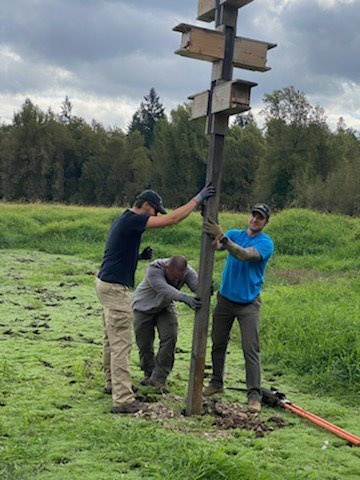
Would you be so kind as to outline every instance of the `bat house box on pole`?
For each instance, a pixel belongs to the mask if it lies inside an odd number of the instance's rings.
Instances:
[[[190,96],[192,103],[192,119],[206,117],[206,132],[210,137],[210,143],[207,164],[206,181],[212,183],[216,188],[216,195],[206,200],[204,211],[204,218],[211,218],[217,221],[221,183],[224,141],[228,128],[229,116],[250,110],[250,90],[257,84],[243,80],[232,80],[233,67],[263,72],[269,70],[267,66],[267,51],[276,46],[275,44],[236,36],[238,9],[252,2],[254,0],[198,0],[198,19],[205,22],[215,21],[215,31],[183,23],[175,27],[174,31],[180,32],[182,36],[180,48],[174,53],[187,57],[212,63],[212,69],[210,89]],[[203,384],[210,303],[210,296],[214,257],[214,251],[211,239],[203,233],[201,241],[197,295],[202,299],[202,307],[195,315],[186,411],[186,415],[201,414]]]

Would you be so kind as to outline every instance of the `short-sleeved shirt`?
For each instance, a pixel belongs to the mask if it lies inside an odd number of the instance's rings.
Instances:
[[[241,261],[228,253],[225,266],[222,273],[222,281],[220,289],[220,294],[231,301],[241,303],[250,303],[260,294],[264,279],[265,268],[274,250],[274,246],[273,242],[269,236],[263,232],[253,236],[248,235],[246,230],[241,230],[233,229],[226,232],[226,235],[231,241],[244,248],[253,247],[261,254],[261,261]]]
[[[106,243],[105,250],[101,267],[98,276],[104,282],[121,284],[130,287],[134,287],[134,280],[138,259],[138,254],[142,235],[145,230],[146,225],[149,215],[135,213],[130,210],[126,210],[123,214],[117,217],[111,226]]]

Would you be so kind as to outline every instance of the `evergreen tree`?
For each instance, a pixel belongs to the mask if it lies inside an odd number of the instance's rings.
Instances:
[[[256,128],[256,122],[254,117],[252,113],[250,112],[245,112],[247,113],[242,113],[235,116],[234,125],[242,128],[246,128],[250,126],[255,126]]]
[[[143,135],[144,139],[145,147],[150,148],[153,141],[153,137],[154,127],[157,121],[165,117],[164,108],[160,101],[159,97],[156,93],[155,89],[151,87],[149,94],[144,97],[145,102],[141,102],[140,108],[135,113],[129,126],[128,131],[129,135],[135,131],[139,131]]]
[[[151,150],[152,166],[152,187],[159,190],[167,205],[174,207],[185,202],[198,189],[204,184],[206,172],[206,161],[208,153],[208,138],[204,132],[205,128],[203,119],[190,121],[190,106],[182,105],[171,112],[171,122],[164,119],[157,123],[154,134],[154,141]]]
[[[48,134],[47,129],[49,118],[27,98],[20,112],[14,114],[12,148],[11,158],[9,156],[6,171],[6,197],[10,199],[39,200],[48,200],[47,183],[47,178],[51,169],[52,158],[51,157],[51,138]]]
[[[261,161],[257,175],[255,193],[260,197],[272,204],[273,208],[281,208],[293,206],[296,202],[297,192],[304,179],[318,175],[326,175],[331,168],[333,157],[329,148],[329,137],[330,133],[325,121],[323,109],[319,107],[312,107],[303,92],[295,91],[294,87],[288,87],[281,90],[276,90],[272,93],[264,96],[266,120],[266,152]]]
[[[64,101],[62,104],[61,109],[61,113],[59,117],[60,121],[61,122],[65,123],[69,123],[71,121],[72,115],[72,105],[68,97],[69,96],[66,96]]]
[[[132,204],[136,196],[142,191],[150,187],[150,180],[152,165],[149,156],[149,150],[145,147],[143,137],[137,132],[130,134],[127,138],[125,154],[126,164],[126,178],[127,180],[124,185],[124,199],[128,204]]]
[[[256,173],[261,159],[264,154],[265,146],[265,142],[260,129],[255,126],[250,124],[244,128],[238,125],[232,126],[225,141],[223,173],[222,178],[222,187],[220,203],[222,208],[228,210],[247,211],[251,204],[257,201],[264,199],[261,195],[258,199],[254,195],[254,185]]]

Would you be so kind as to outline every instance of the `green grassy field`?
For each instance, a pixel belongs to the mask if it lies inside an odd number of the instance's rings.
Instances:
[[[174,371],[169,378],[169,394],[151,397],[152,414],[135,416],[110,415],[111,397],[102,394],[101,351],[101,312],[93,287],[94,277],[101,260],[106,235],[112,220],[120,211],[116,209],[0,204],[0,371],[0,478],[5,480],[116,479],[266,479],[358,479],[360,468],[359,449],[286,411],[264,407],[260,417],[272,429],[259,438],[255,432],[238,428],[227,430],[215,425],[215,414],[209,408],[199,417],[183,417],[190,360],[193,314],[184,304],[178,304],[180,332]],[[267,230],[275,240],[276,254],[269,265],[263,293],[262,330],[263,385],[279,387],[297,404],[360,436],[359,407],[359,280],[360,220],[299,210],[288,210],[275,215]],[[142,245],[153,245],[155,257],[164,257],[176,253],[184,253],[196,269],[199,255],[201,216],[197,213],[176,227],[145,233]],[[244,387],[244,373],[241,349],[238,344],[239,328],[232,331],[225,377],[227,387]],[[225,405],[244,405],[245,393],[227,388],[218,402]],[[224,228],[245,227],[247,216],[227,213],[219,216]],[[131,358],[133,380],[136,385],[142,377],[135,346]],[[219,283],[225,253],[216,255],[214,278]],[[140,262],[136,282],[143,277],[148,262]],[[280,429],[271,417],[283,419],[285,425]],[[144,388],[140,395],[149,395]]]

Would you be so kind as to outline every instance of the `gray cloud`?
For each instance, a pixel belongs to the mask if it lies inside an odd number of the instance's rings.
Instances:
[[[183,21],[212,29],[214,25],[196,22],[197,0],[172,1],[168,0],[128,0],[12,0],[2,12],[2,25],[0,31],[0,100],[11,95],[33,95],[37,98],[55,99],[57,106],[65,94],[78,100],[87,116],[94,107],[93,117],[107,124],[119,120],[119,126],[124,126],[124,119],[130,120],[130,105],[136,107],[151,87],[155,87],[165,105],[174,106],[187,100],[187,96],[209,87],[211,64],[175,56],[174,52],[180,44],[180,34],[172,31],[174,26]],[[360,37],[358,26],[360,22],[359,0],[256,0],[238,11],[238,35],[278,43],[278,48],[269,51],[268,63],[273,69],[266,74],[234,69],[234,77],[257,82],[259,86],[253,89],[252,102],[254,110],[260,107],[263,93],[290,85],[305,92],[314,104],[321,103],[335,117],[340,109],[360,129],[359,106],[354,96],[359,93],[359,63]],[[123,110],[116,115],[109,115],[109,108],[102,109],[102,105],[111,103],[111,99],[123,102]],[[12,118],[13,101],[7,104],[2,101],[1,119]],[[88,108],[84,108],[86,100],[91,97]]]

